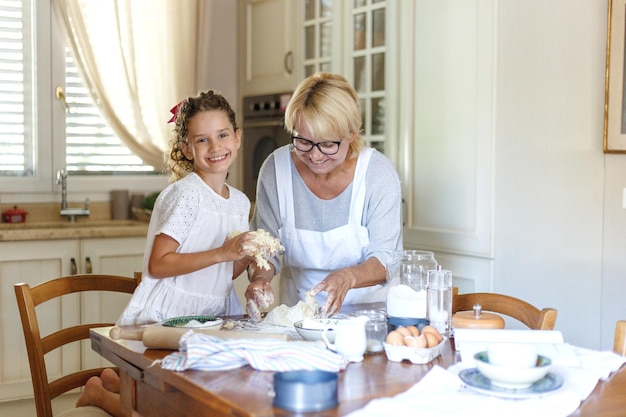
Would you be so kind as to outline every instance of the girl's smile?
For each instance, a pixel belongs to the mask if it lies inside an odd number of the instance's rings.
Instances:
[[[238,150],[241,144],[241,131],[234,129],[228,117],[223,111],[215,110],[200,112],[190,119],[188,125],[188,142],[183,144],[183,150],[186,157],[194,162],[194,171],[210,186],[217,192],[221,193],[223,189],[223,184],[226,179],[229,169],[236,158]]]

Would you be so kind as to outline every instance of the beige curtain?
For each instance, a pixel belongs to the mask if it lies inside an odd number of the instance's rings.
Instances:
[[[66,30],[69,45],[95,102],[110,125],[128,148],[145,162],[159,169],[163,168],[173,125],[166,124],[170,117],[169,109],[183,99],[207,88],[209,81],[206,76],[209,59],[209,30],[211,19],[211,1],[201,0],[52,0],[56,16]]]

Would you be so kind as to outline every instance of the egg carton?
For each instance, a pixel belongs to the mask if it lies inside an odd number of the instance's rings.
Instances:
[[[444,336],[442,341],[437,345],[431,348],[417,348],[406,346],[401,346],[391,345],[385,342],[383,344],[386,355],[389,361],[396,362],[401,362],[406,359],[414,364],[425,364],[430,362],[440,355],[443,348],[448,341],[448,338]]]

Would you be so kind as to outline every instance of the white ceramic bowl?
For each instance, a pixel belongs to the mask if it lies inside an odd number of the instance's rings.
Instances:
[[[531,368],[536,366],[538,354],[537,349],[533,343],[516,343],[496,342],[488,345],[487,350],[489,362],[491,364],[502,367],[517,368]]]
[[[304,319],[294,323],[294,326],[299,335],[304,339],[308,341],[323,341],[322,337],[323,329],[326,327],[330,327],[326,334],[330,343],[334,343],[336,333],[332,326],[336,327],[341,321],[340,319]]]
[[[474,355],[478,371],[487,378],[495,385],[505,388],[514,389],[520,389],[527,388],[535,382],[541,379],[547,374],[551,367],[551,360],[544,356],[538,355],[536,363],[534,367],[526,368],[502,367],[489,363],[488,354],[485,350]]]

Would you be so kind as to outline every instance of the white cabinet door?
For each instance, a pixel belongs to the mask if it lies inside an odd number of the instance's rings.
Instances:
[[[405,246],[423,248],[440,252],[482,259],[488,263],[476,269],[484,270],[494,255],[492,238],[494,165],[493,154],[495,139],[493,99],[495,92],[495,74],[496,60],[494,47],[497,19],[495,2],[487,0],[470,0],[456,3],[421,1],[406,3],[406,15],[402,21],[404,38],[399,63],[401,81],[408,89],[402,93],[400,106],[408,111],[400,120],[401,144],[399,151],[399,167],[405,202]],[[483,276],[484,282],[475,282],[473,288],[489,289],[489,276]],[[444,268],[454,270],[452,266],[443,264]]]
[[[32,286],[50,279],[69,274],[70,259],[79,257],[79,240],[57,240],[55,241],[34,241],[0,242],[0,341],[0,401],[22,398],[32,397],[32,388],[28,360],[14,289],[16,283],[26,282]],[[63,327],[78,324],[80,304],[78,296],[64,296],[63,302],[52,302],[37,309],[41,333],[45,335]],[[59,352],[52,352],[46,356],[48,374],[52,377],[57,377],[61,374],[80,369],[79,347],[75,346]]]
[[[239,13],[241,29],[240,44],[241,71],[240,75],[241,91],[244,96],[293,91],[298,81],[294,64],[298,61],[295,52],[293,0],[241,0]]]
[[[83,264],[88,256],[91,263],[93,274],[107,274],[133,277],[135,271],[142,272],[143,258],[146,241],[145,237],[135,237],[131,238],[82,239],[81,244],[81,253]],[[125,307],[130,299],[131,294],[107,293],[83,293],[81,297],[81,317],[84,322],[116,322]],[[83,367],[87,368],[101,366],[110,366],[109,362],[105,361],[102,357],[91,349],[90,341],[83,341]]]
[[[25,282],[32,286],[57,277],[70,275],[72,259],[76,261],[78,273],[85,273],[85,258],[90,257],[93,272],[133,277],[133,272],[142,270],[145,237],[131,238],[80,239],[39,241],[0,242],[0,401],[32,397],[31,377],[21,324],[13,287],[16,283]],[[124,294],[84,294],[80,296],[76,294],[63,297],[62,301],[49,302],[37,309],[41,333],[45,335],[61,328],[79,324],[81,320],[115,322],[131,296]],[[82,342],[82,346],[67,347],[59,351],[52,352],[46,356],[48,375],[53,378],[82,368],[109,365],[91,350],[90,342]]]

